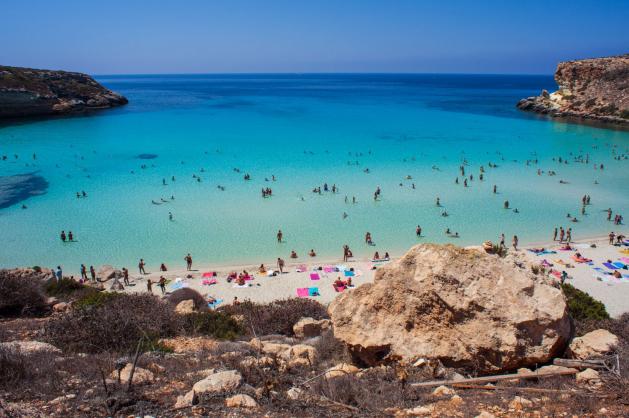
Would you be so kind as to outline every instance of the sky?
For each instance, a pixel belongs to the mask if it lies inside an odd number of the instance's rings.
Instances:
[[[558,61],[629,53],[629,0],[436,0],[309,0],[177,0],[109,0],[103,1],[77,0],[5,0],[0,10],[0,65],[72,70],[96,74],[199,73],[332,72],[491,73],[552,74]]]

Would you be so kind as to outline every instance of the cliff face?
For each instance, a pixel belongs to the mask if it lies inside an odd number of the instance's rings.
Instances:
[[[12,118],[33,116],[78,113],[93,109],[107,108],[128,103],[126,98],[105,88],[88,75],[80,73],[60,71],[42,70],[16,67],[0,66],[0,118]]]
[[[559,64],[555,73],[555,79],[559,88],[556,92],[549,93],[544,89],[540,96],[526,98],[519,101],[517,107],[522,110],[536,112],[556,117],[567,117],[593,119],[625,125],[629,125],[629,54],[620,56],[564,62]]]

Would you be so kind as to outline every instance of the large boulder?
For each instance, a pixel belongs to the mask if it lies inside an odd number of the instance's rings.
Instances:
[[[12,341],[0,343],[0,348],[2,348],[17,352],[26,355],[51,354],[57,355],[62,354],[62,351],[58,348],[48,343],[36,341]]]
[[[465,249],[449,245],[424,244],[416,246],[400,259],[378,269],[373,283],[363,285],[349,292],[344,292],[332,302],[329,308],[335,336],[347,344],[356,362],[372,366],[384,362],[395,360],[411,363],[420,358],[439,360],[446,366],[472,368],[480,372],[497,372],[546,362],[563,351],[570,335],[570,323],[564,298],[561,292],[542,276],[534,275],[518,255],[502,258],[473,249]]]
[[[133,384],[145,384],[153,382],[154,378],[154,374],[150,371],[136,366],[133,372],[133,376],[132,381]],[[130,363],[127,363],[124,368],[120,372],[120,380],[123,384],[127,384],[131,377],[131,372],[134,366]],[[114,370],[109,377],[114,380],[118,378],[118,371]]]
[[[228,370],[214,373],[202,380],[195,383],[192,390],[197,394],[205,393],[216,394],[230,392],[234,390],[240,386],[242,379],[240,373],[234,370]]]
[[[101,281],[107,281],[116,278],[122,278],[123,274],[121,270],[116,269],[110,265],[102,265],[97,272],[96,277]]]
[[[579,359],[584,360],[593,357],[597,357],[614,351],[618,344],[618,337],[605,329],[597,329],[582,336],[573,339],[569,346],[568,351],[569,356],[575,359]]]

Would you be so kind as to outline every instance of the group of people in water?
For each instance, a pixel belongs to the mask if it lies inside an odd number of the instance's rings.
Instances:
[[[72,231],[70,231],[66,234],[65,230],[62,230],[60,234],[60,238],[62,242],[73,242],[75,241],[75,237]]]

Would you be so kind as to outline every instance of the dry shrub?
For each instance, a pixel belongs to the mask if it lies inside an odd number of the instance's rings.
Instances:
[[[0,347],[0,390],[21,391],[27,388],[31,391],[41,391],[50,393],[52,389],[58,385],[59,381],[58,371],[55,364],[54,358],[54,354],[45,352],[24,354],[18,349],[4,347]]]
[[[211,311],[207,312],[197,312],[179,316],[181,323],[181,328],[186,335],[193,336],[203,335],[221,339],[233,340],[242,333],[242,329],[240,323],[231,316],[222,312]]]
[[[330,367],[340,363],[352,363],[352,359],[346,345],[341,341],[335,337],[331,331],[327,331],[320,336],[313,345],[317,350],[318,353],[317,360],[319,367]]]
[[[40,313],[47,308],[45,295],[44,295],[40,281],[33,277],[18,277],[5,270],[0,270],[0,316],[8,316]]]
[[[288,298],[290,299],[278,300],[266,304],[262,304],[249,301],[245,301],[237,305],[230,305],[220,308],[220,311],[233,315],[237,315],[243,319],[243,325],[249,336],[256,335],[280,334],[285,335],[293,335],[293,325],[303,317],[311,317],[315,319],[319,319],[328,318],[327,312],[324,306],[318,302],[310,299]]]
[[[157,338],[172,336],[176,334],[180,324],[171,306],[155,296],[146,294],[116,294],[116,296],[107,298],[106,302],[72,310],[68,313],[49,322],[45,328],[45,335],[48,341],[64,350],[88,352],[99,352],[107,350],[117,352],[133,350],[141,338],[147,343],[146,349],[151,349],[155,347]]]

